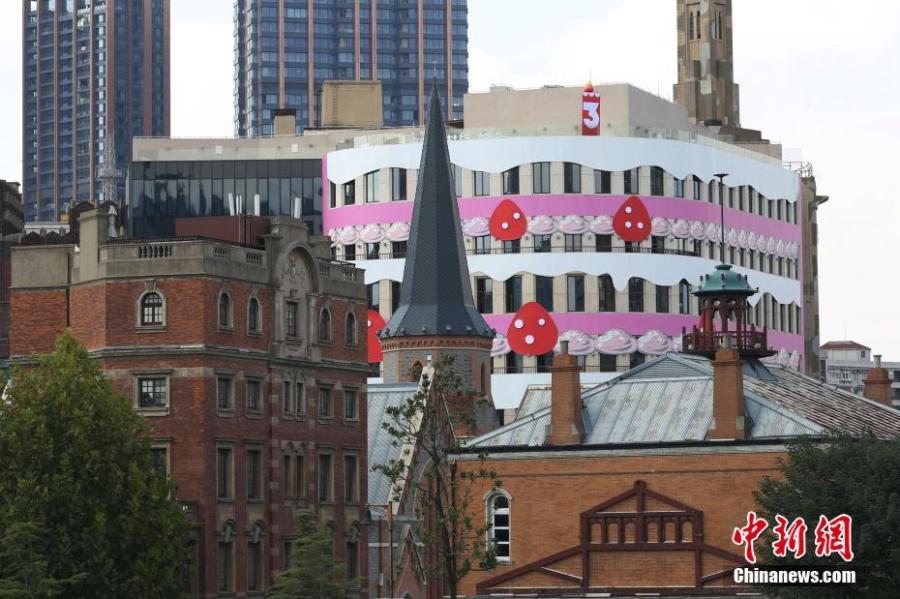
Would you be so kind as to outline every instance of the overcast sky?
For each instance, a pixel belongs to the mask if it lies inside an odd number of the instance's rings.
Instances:
[[[821,194],[831,196],[819,213],[821,319],[822,341],[851,337],[891,360],[900,361],[900,320],[896,303],[900,297],[900,200],[893,198],[892,173],[898,166],[900,75],[900,3],[889,0],[867,2],[864,9],[851,10],[846,2],[831,0],[734,0],[735,75],[740,87],[742,125],[762,130],[767,138],[783,144],[790,157],[812,161]],[[675,0],[469,0],[469,61],[471,90],[486,90],[493,82],[528,88],[548,84],[583,84],[590,74],[595,82],[629,82],[670,99],[676,74]],[[233,134],[232,0],[172,0],[172,135],[177,136],[227,136]],[[21,1],[0,0],[0,82],[0,179],[21,179]]]

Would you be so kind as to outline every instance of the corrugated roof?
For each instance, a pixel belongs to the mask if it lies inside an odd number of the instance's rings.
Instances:
[[[368,419],[368,462],[369,468],[377,464],[385,464],[392,459],[400,458],[401,447],[394,445],[394,438],[382,428],[382,424],[388,417],[386,413],[387,408],[399,406],[402,402],[415,393],[418,387],[418,383],[408,383],[393,385],[369,385],[367,391]],[[372,504],[385,504],[390,500],[391,482],[382,472],[368,472],[368,501]]]
[[[582,396],[585,431],[584,444],[647,443],[704,440],[712,423],[712,368],[707,358],[682,354],[667,354],[584,392]],[[900,436],[900,412],[856,395],[836,389],[788,368],[767,365],[754,361],[744,365],[745,409],[750,422],[750,439],[786,438],[835,431],[858,433],[868,430],[881,437]],[[473,440],[469,445],[485,447],[543,445],[550,420],[549,389],[543,388],[528,389],[520,415],[510,424]]]

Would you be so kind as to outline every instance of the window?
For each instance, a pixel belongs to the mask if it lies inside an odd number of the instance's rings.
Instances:
[[[379,171],[373,171],[365,174],[365,203],[372,203],[377,202],[378,172]]]
[[[231,328],[232,324],[231,311],[231,300],[229,294],[225,292],[222,292],[219,297],[218,308],[218,323],[220,328]]]
[[[230,378],[222,377],[217,377],[217,408],[221,411],[229,411],[234,409],[232,390],[232,382]]]
[[[595,193],[602,194],[607,194],[611,193],[611,174],[609,171],[601,170],[594,170],[594,179]]]
[[[357,482],[358,478],[357,464],[358,460],[356,455],[346,454],[344,457],[344,502],[349,504],[358,502]]]
[[[247,449],[246,462],[247,492],[247,499],[252,500],[257,500],[262,498],[262,487],[263,489],[261,462],[261,452],[259,448]]]
[[[547,310],[552,312],[553,308],[553,279],[554,278],[536,275],[535,277],[536,299],[535,301],[541,305]]]
[[[357,321],[354,313],[351,312],[346,315],[345,341],[347,345],[356,345],[358,340]]]
[[[692,178],[692,199],[697,200],[701,200],[701,181],[698,177],[694,176]]]
[[[474,196],[485,196],[490,195],[490,173],[483,171],[473,171]]]
[[[217,491],[219,499],[231,499],[233,496],[233,450],[229,447],[217,447]]]
[[[380,284],[376,282],[366,286],[367,292],[367,304],[369,308],[377,312],[380,310]]]
[[[690,285],[685,279],[679,282],[679,314],[690,314]]]
[[[305,387],[303,383],[298,381],[296,385],[296,392],[295,397],[297,412],[298,416],[302,416],[306,415],[307,409],[305,391]]]
[[[639,168],[636,168],[624,171],[623,175],[624,179],[624,194],[635,194],[639,193],[638,189],[639,177]]]
[[[615,297],[616,293],[611,276],[607,274],[598,277],[599,312],[611,312],[615,311]]]
[[[391,258],[396,259],[401,259],[406,257],[408,241],[392,241],[391,244]]]
[[[519,167],[514,167],[502,173],[503,194],[519,194]]]
[[[391,281],[391,311],[396,312],[398,308],[400,303],[401,291],[401,286],[400,282],[395,281]]]
[[[351,180],[343,184],[342,186],[344,201],[344,205],[352,205],[356,203],[355,194],[355,181]]]
[[[499,493],[488,497],[489,532],[489,540],[495,551],[498,561],[507,562],[511,560],[510,513],[510,501],[508,496]]]
[[[564,234],[564,248],[566,252],[582,252],[582,234]]]
[[[612,234],[599,234],[595,236],[595,248],[596,252],[600,252],[607,253],[612,251]]]
[[[534,194],[543,194],[550,193],[550,162],[540,162],[532,164],[533,176],[533,180],[532,182]]]
[[[375,260],[379,259],[380,250],[378,243],[366,243],[365,247],[366,249],[366,260]]]
[[[331,321],[331,317],[330,312],[326,309],[322,309],[320,313],[319,324],[319,342],[329,342],[332,340]]]
[[[226,532],[218,544],[218,591],[229,592],[233,590],[233,549],[233,535]]]
[[[673,196],[679,198],[684,198],[685,190],[685,180],[676,178],[673,181]]]
[[[656,312],[659,313],[665,314],[669,313],[669,286],[656,285]]]
[[[356,248],[355,244],[348,244],[344,246],[344,261],[356,261]]]
[[[294,414],[296,409],[294,404],[292,391],[293,389],[293,383],[289,380],[285,380],[283,384],[283,395],[282,399],[283,409],[283,414],[286,416]]]
[[[476,277],[476,306],[479,312],[483,314],[489,314],[493,312],[493,283],[492,279],[485,277]]]
[[[261,411],[261,403],[260,399],[261,393],[261,382],[258,380],[246,380],[246,411],[257,412]]]
[[[391,201],[402,201],[407,199],[406,174],[406,170],[399,168],[391,168]]]
[[[644,282],[643,278],[633,277],[630,278],[628,283],[629,305],[629,312],[644,312]]]
[[[505,254],[516,254],[520,253],[521,247],[519,238],[514,240],[502,241],[502,252]]]
[[[287,337],[298,337],[298,319],[299,303],[292,301],[285,302],[285,329]]]
[[[157,377],[142,377],[138,379],[138,407],[151,409],[158,408],[164,408],[168,406],[167,393],[167,378],[162,375]]]
[[[159,293],[153,292],[144,294],[140,301],[140,326],[164,326],[164,306],[162,297]]]
[[[567,275],[567,310],[570,312],[584,312],[584,300],[585,292],[583,275]]]
[[[344,421],[359,421],[359,409],[358,394],[355,389],[344,389],[343,415]]]
[[[504,301],[505,299],[504,310],[505,313],[514,313],[518,311],[522,304],[522,277],[517,275],[506,280],[505,287]]]
[[[318,415],[322,418],[333,418],[333,404],[332,389],[329,387],[320,387],[319,390]]]
[[[581,193],[581,164],[566,162],[564,165],[564,193]]]
[[[258,299],[254,297],[251,297],[248,303],[248,332],[252,334],[259,333],[261,332],[260,311],[260,304]]]
[[[260,591],[262,588],[262,544],[258,538],[258,534],[254,534],[248,542],[247,551],[247,591]]]
[[[304,499],[306,494],[305,489],[305,483],[306,479],[305,474],[305,456],[301,453],[296,456],[296,466],[294,472],[294,485],[295,483],[294,495],[299,498]]]
[[[333,501],[333,457],[331,453],[320,453],[318,456],[318,479],[317,483],[318,491],[318,501],[327,502]]]
[[[455,194],[457,198],[462,197],[462,170],[458,165],[453,165],[453,174],[454,180]]]
[[[358,578],[359,574],[359,546],[358,537],[346,541],[346,580],[352,581]]]
[[[474,237],[475,251],[474,249],[476,255],[491,254],[491,236],[489,235],[480,236]]]
[[[625,253],[640,253],[641,248],[640,247],[640,242],[624,241],[624,249]]]
[[[650,191],[651,195],[658,196],[662,196],[664,193],[664,172],[662,168],[657,166],[651,167],[650,180],[651,187]]]
[[[634,368],[642,364],[646,361],[646,356],[638,352],[634,352],[629,355],[629,368]]]
[[[533,251],[537,253],[546,253],[551,251],[551,235],[547,234],[543,234],[539,235],[533,235]]]
[[[666,238],[662,236],[651,236],[651,253],[658,254],[665,253],[665,242]]]
[[[514,352],[511,351],[505,355],[505,374],[518,373],[522,372],[522,357]]]

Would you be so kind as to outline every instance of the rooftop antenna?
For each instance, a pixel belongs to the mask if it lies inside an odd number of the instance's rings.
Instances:
[[[720,173],[713,175],[718,178],[720,183],[719,192],[720,214],[721,239],[720,250],[720,258],[722,263],[725,264],[725,238],[724,215],[724,201],[723,192],[724,184],[723,182],[724,178],[728,176],[728,173]]]

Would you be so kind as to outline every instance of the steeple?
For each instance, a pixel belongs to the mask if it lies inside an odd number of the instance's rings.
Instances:
[[[436,84],[432,88],[415,198],[399,305],[384,329],[382,339],[418,336],[468,336],[493,337],[493,332],[475,307],[464,248],[453,176],[439,96]]]

